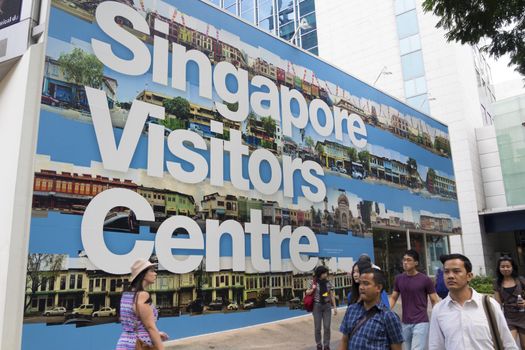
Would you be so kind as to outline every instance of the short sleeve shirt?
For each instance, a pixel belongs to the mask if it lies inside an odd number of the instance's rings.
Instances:
[[[406,324],[413,324],[429,322],[427,309],[428,305],[428,295],[435,293],[435,288],[431,279],[426,274],[421,273],[411,276],[404,273],[395,277],[394,291],[400,293],[402,300],[402,322]]]
[[[373,307],[378,309],[379,311],[359,328],[349,341],[348,346],[348,350],[385,350],[390,349],[390,345],[395,344],[401,344],[403,340],[401,324],[396,314],[385,307],[381,302]],[[358,324],[361,318],[366,316],[366,310],[361,302],[350,305],[347,309],[339,330],[344,334],[349,335],[354,327]]]

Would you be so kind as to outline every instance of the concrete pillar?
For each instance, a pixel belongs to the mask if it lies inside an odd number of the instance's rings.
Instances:
[[[24,297],[31,208],[33,173],[33,162],[35,153],[38,128],[38,116],[40,104],[40,94],[44,64],[44,43],[39,43],[32,46],[13,66],[7,74],[0,82],[0,138],[4,146],[10,148],[2,153],[2,170],[0,174],[0,240],[0,349],[20,349],[23,319]]]

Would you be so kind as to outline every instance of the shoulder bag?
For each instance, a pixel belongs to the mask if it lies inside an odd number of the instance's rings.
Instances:
[[[314,291],[310,294],[305,294],[303,301],[304,309],[308,312],[312,312],[314,307],[314,303],[315,299],[314,298],[315,290],[312,290]],[[314,278],[312,284],[312,288],[317,285],[317,283]]]
[[[495,350],[504,350],[500,334],[498,329],[497,324],[496,318],[494,312],[489,296],[483,294],[483,306],[489,326],[494,345]]]
[[[135,305],[136,309],[136,314],[137,318],[135,321],[135,327],[136,339],[135,350],[158,350],[157,346],[153,345],[150,345],[143,341],[139,338],[138,327],[138,321],[136,320],[140,319],[140,315],[138,305],[138,295],[136,295]]]
[[[349,343],[352,338],[363,325],[375,315],[380,311],[377,307],[373,307],[367,311],[360,319],[356,325],[355,325],[351,331],[348,336],[348,341]]]

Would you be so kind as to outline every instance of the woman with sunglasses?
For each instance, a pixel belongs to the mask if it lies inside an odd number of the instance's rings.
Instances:
[[[156,350],[164,350],[163,341],[168,340],[168,335],[158,330],[156,323],[158,317],[158,313],[146,288],[154,283],[157,275],[156,268],[157,265],[143,259],[136,261],[131,268],[131,275],[130,286],[127,291],[122,294],[120,308],[120,319],[123,329],[116,348],[118,350],[135,350],[137,339],[139,339],[147,345],[154,345]]]
[[[503,311],[509,328],[514,338],[518,335],[522,348],[525,348],[525,303],[523,300],[525,293],[525,278],[518,275],[517,263],[509,256],[506,255],[499,258],[496,270],[497,278],[494,284],[494,297],[503,307]]]

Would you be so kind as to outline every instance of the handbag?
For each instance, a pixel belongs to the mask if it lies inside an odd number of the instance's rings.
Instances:
[[[493,308],[491,304],[490,299],[487,295],[483,295],[483,307],[486,315],[494,345],[495,350],[504,350],[500,334],[498,329],[496,320]]]
[[[148,344],[140,339],[139,337],[138,328],[138,323],[136,319],[135,321],[135,328],[136,338],[135,350],[158,350],[157,346]],[[136,309],[137,319],[140,319],[139,311],[138,306],[138,296],[136,296],[135,305]]]
[[[303,299],[304,308],[307,312],[311,312],[313,311],[314,303],[314,296],[315,290],[310,294],[305,294],[305,295]],[[312,287],[317,285],[317,284],[314,278],[312,285]]]

